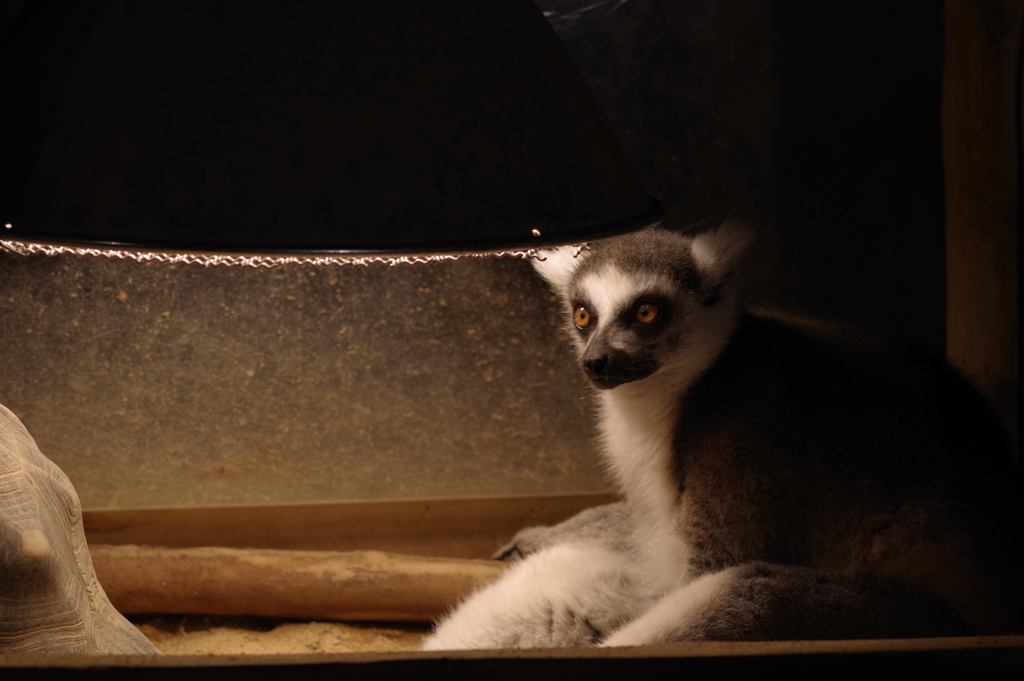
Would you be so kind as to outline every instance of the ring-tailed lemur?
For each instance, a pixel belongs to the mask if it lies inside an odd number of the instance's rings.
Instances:
[[[738,300],[733,275],[750,240],[745,230],[728,225],[690,239],[658,228],[596,244],[578,254],[570,247],[547,252],[536,268],[562,298],[583,373],[597,390],[604,457],[627,502],[587,511],[559,526],[524,530],[498,554],[526,556],[496,582],[469,597],[427,638],[425,649],[643,644],[694,639],[744,640],[896,637],[1023,632],[1019,512],[1008,451],[999,425],[983,400],[943,362],[902,347],[880,344],[837,327],[772,313],[746,311]]]

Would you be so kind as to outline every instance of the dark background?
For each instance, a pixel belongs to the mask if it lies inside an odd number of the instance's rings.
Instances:
[[[649,0],[619,1],[540,0],[539,4],[575,58],[617,130],[643,184],[669,206],[669,226],[688,231],[704,229],[728,217],[746,219],[764,231],[750,284],[750,295],[762,301],[854,322],[878,332],[913,339],[941,351],[944,346],[944,229],[940,113],[942,62],[942,2],[816,2],[808,0]]]

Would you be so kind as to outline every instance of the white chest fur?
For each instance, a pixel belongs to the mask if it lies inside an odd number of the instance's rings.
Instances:
[[[671,390],[666,392],[633,389],[640,386],[625,385],[613,390],[601,393],[601,426],[605,457],[611,472],[632,506],[637,528],[636,539],[641,549],[640,563],[652,588],[659,592],[686,582],[687,548],[678,532],[678,487],[671,473],[672,445],[679,406],[678,392]]]

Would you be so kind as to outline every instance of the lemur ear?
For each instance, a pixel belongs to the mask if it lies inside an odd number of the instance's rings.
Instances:
[[[702,277],[702,288],[711,289],[719,288],[740,268],[743,259],[757,237],[754,230],[744,224],[734,221],[727,221],[717,228],[697,235],[693,238],[691,250],[695,262]]]
[[[582,253],[577,257],[577,246],[563,246],[551,249],[539,251],[537,258],[532,259],[532,263],[536,271],[559,293],[565,290],[574,271],[583,257]]]

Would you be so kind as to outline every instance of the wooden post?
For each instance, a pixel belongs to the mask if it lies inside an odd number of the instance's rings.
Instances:
[[[947,250],[947,351],[950,361],[964,372],[996,406],[1017,446],[1020,442],[1020,346],[1021,177],[1019,163],[1021,148],[1019,110],[1022,22],[1024,4],[1017,0],[945,0],[945,46],[942,114],[945,170]]]

